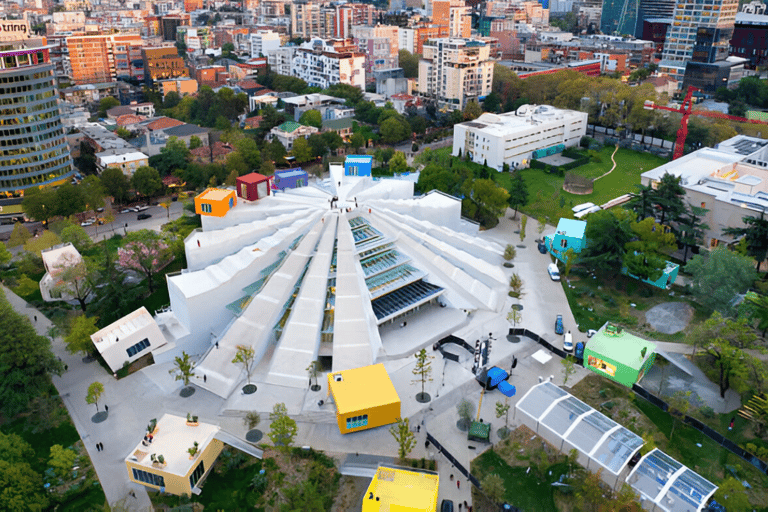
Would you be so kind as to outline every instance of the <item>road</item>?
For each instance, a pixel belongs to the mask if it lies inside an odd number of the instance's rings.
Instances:
[[[114,222],[100,226],[95,224],[84,228],[94,241],[98,241],[110,238],[116,233],[124,235],[129,231],[136,231],[144,229],[156,230],[159,231],[162,225],[183,215],[183,204],[180,202],[172,202],[170,208],[167,212],[163,206],[150,206],[150,208],[142,212],[116,213]],[[144,213],[152,215],[150,219],[137,220],[138,213]],[[121,210],[115,207],[116,212]]]

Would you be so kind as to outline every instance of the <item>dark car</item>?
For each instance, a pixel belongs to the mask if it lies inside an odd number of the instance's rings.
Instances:
[[[556,316],[555,327],[555,334],[560,335],[564,334],[564,328],[562,315],[558,315]]]
[[[454,506],[453,501],[444,499],[441,504],[441,508],[440,511],[443,512],[454,512]]]
[[[576,344],[575,353],[575,357],[579,358],[583,358],[584,349],[585,345],[583,342],[580,342]]]
[[[144,220],[152,217],[152,215],[147,213],[141,213],[137,216],[137,220]]]
[[[537,246],[538,250],[541,254],[546,254],[547,252],[547,248],[545,244],[546,243],[539,242]]]

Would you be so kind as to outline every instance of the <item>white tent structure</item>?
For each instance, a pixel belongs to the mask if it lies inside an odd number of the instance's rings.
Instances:
[[[718,487],[658,449],[654,449],[642,458],[630,474],[627,481],[640,495],[643,506],[646,510],[669,512],[700,512],[705,506]]]
[[[581,465],[592,471],[603,469],[603,479],[614,487],[628,472],[627,463],[643,444],[642,438],[632,432],[550,382],[546,381],[531,388],[516,405],[515,416],[520,410],[522,422],[562,452],[567,452],[575,448],[579,454],[577,460]]]

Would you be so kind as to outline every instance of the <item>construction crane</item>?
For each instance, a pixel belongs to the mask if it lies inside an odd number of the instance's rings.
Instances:
[[[682,118],[680,126],[677,132],[675,147],[673,155],[673,160],[683,156],[685,142],[687,137],[689,116],[694,115],[719,119],[724,119],[755,124],[768,124],[767,121],[753,120],[718,112],[708,111],[692,111],[692,95],[694,91],[702,91],[694,86],[689,86],[687,93],[680,108],[674,108],[660,105],[656,105],[653,101],[645,100],[644,108],[650,110],[655,109],[668,111],[682,114]]]

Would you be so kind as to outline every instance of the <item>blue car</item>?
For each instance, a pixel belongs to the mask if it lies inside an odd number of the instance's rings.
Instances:
[[[564,329],[562,315],[558,315],[556,316],[555,327],[555,334],[560,335],[564,334]]]
[[[585,344],[582,342],[580,342],[576,344],[575,353],[575,357],[578,358],[583,358],[584,348]]]

